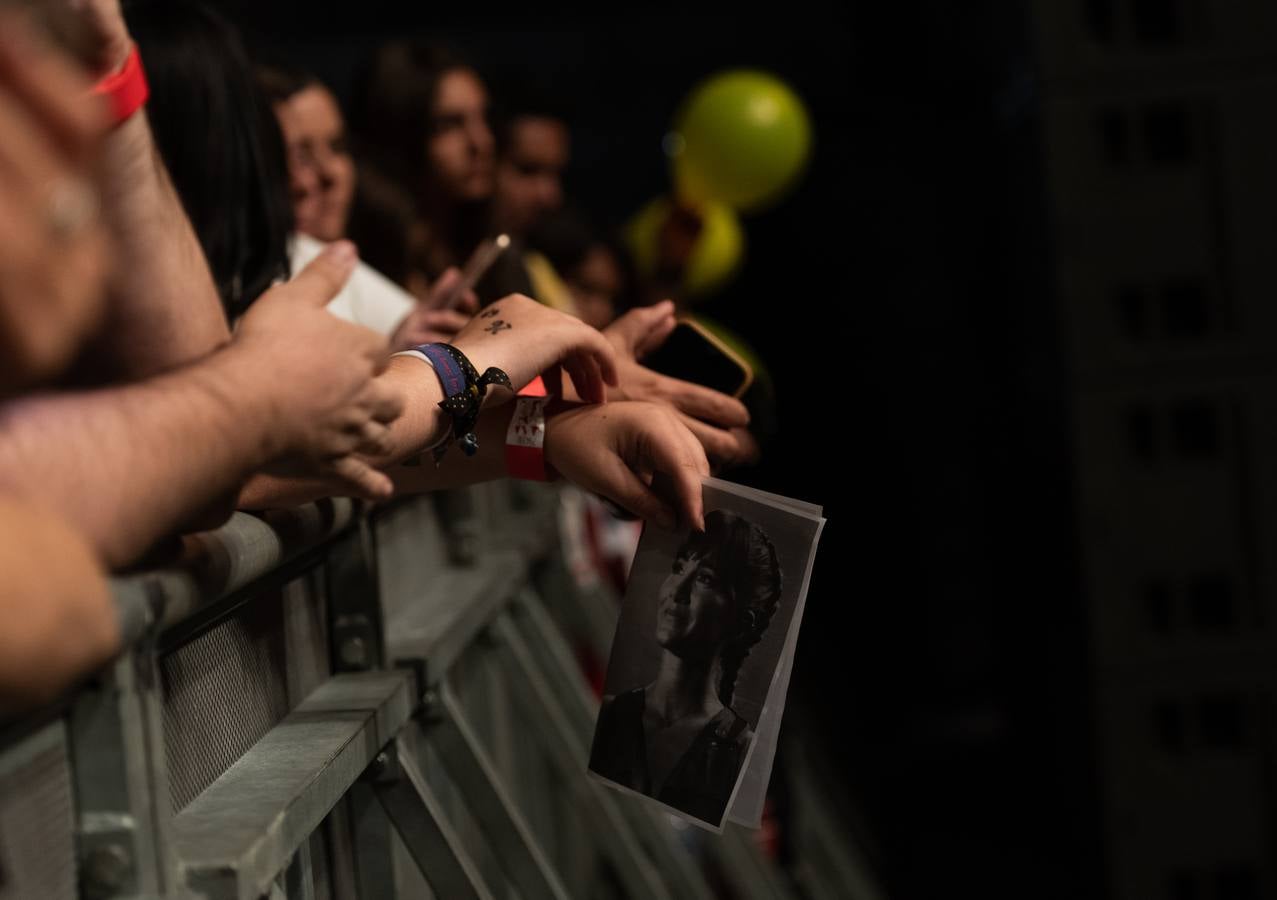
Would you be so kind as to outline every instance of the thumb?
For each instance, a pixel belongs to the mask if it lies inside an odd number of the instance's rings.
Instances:
[[[671,301],[664,301],[651,306],[634,309],[622,316],[609,330],[614,336],[619,338],[623,347],[637,356],[659,345],[674,326],[673,316],[674,306]]]
[[[324,307],[343,289],[353,272],[358,261],[358,256],[354,245],[347,241],[339,241],[327,247],[287,284],[288,294],[316,307]]]

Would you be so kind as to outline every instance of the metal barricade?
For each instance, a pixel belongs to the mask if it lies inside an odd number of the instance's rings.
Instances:
[[[720,839],[676,827],[668,816],[604,788],[586,776],[585,762],[597,707],[566,634],[583,635],[604,653],[616,612],[615,598],[575,587],[557,551],[556,491],[538,486],[499,484],[395,504],[370,516],[343,499],[261,516],[238,514],[221,530],[186,539],[182,564],[115,581],[127,650],[62,704],[0,732],[0,900],[127,897],[284,898],[707,898],[723,893],[704,866],[730,875],[727,891],[735,897],[878,896],[865,867],[830,842],[827,811],[812,830],[826,836],[797,881],[769,862],[743,830],[729,828]]]

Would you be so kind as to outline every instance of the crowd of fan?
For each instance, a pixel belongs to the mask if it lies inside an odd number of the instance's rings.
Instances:
[[[757,454],[746,410],[736,399],[649,371],[639,360],[674,328],[675,304],[653,301],[662,286],[638,283],[619,245],[566,210],[560,178],[571,152],[568,123],[532,107],[493,118],[488,87],[475,69],[444,48],[416,40],[388,43],[364,63],[347,110],[320,79],[249,55],[235,29],[213,10],[186,0],[39,0],[0,9],[0,622],[0,715],[45,703],[118,652],[120,637],[107,576],[161,558],[175,535],[217,527],[236,509],[261,511],[342,495],[369,502],[507,477],[506,436],[515,405],[509,388],[489,386],[477,427],[477,454],[448,448],[436,465],[430,452],[455,438],[441,377],[415,346],[448,343],[481,371],[500,368],[516,391],[541,376],[554,398],[546,409],[543,452],[546,470],[649,521],[702,525],[701,478]],[[473,290],[463,288],[460,270],[479,245],[502,232],[512,245]],[[140,58],[150,95],[136,112],[94,85],[116,80]],[[669,493],[652,490],[655,475],[668,475]]]

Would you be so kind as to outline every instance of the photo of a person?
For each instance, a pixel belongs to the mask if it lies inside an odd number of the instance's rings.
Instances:
[[[768,628],[780,602],[783,576],[776,548],[761,527],[733,512],[714,510],[705,514],[705,532],[692,532],[679,547],[656,598],[654,638],[661,655],[655,677],[647,683],[604,699],[588,767],[600,776],[651,797],[690,816],[717,826],[722,819],[754,737],[749,722],[731,707],[740,668]]]

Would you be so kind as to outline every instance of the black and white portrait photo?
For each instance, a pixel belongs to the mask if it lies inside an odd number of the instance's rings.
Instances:
[[[649,527],[640,543],[612,651],[589,767],[593,773],[617,786],[646,795],[686,817],[716,829],[721,826],[749,760],[756,733],[793,626],[822,520],[803,510],[767,503],[762,494],[734,495],[724,483],[713,482],[705,488],[705,531],[669,532]]]

